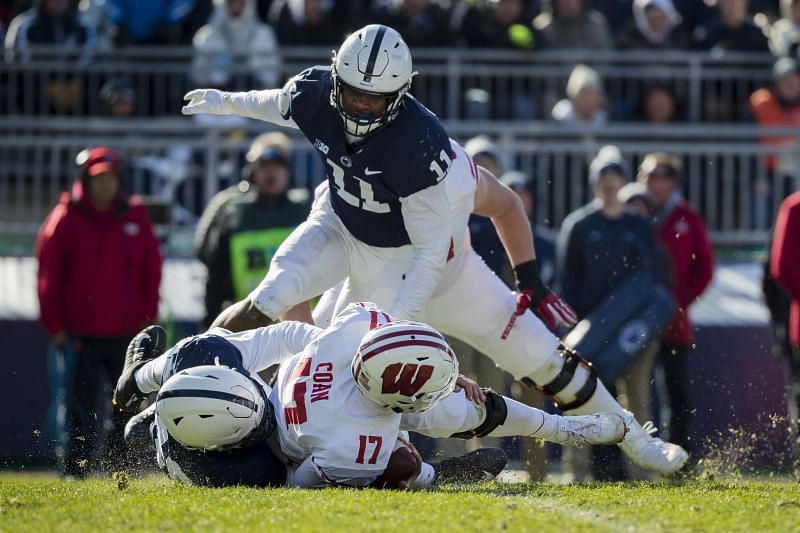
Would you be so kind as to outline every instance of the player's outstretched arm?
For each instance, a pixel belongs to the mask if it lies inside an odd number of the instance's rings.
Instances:
[[[560,327],[571,328],[577,321],[577,316],[568,304],[544,285],[539,275],[534,251],[532,230],[520,199],[512,190],[503,184],[490,172],[482,167],[478,167],[480,177],[476,191],[473,212],[479,215],[490,217],[502,242],[512,264],[519,289],[517,315],[523,314],[528,308],[552,331],[556,332]],[[513,325],[514,316],[508,326]]]
[[[297,125],[289,115],[289,103],[288,96],[283,89],[271,89],[259,91],[239,92],[227,92],[214,89],[196,89],[187,93],[183,98],[189,102],[181,108],[182,114],[187,115],[203,114],[224,115],[235,115],[269,122],[278,125],[297,129]]]

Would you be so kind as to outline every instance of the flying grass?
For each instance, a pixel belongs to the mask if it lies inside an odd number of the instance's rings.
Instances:
[[[0,531],[140,531],[144,530],[243,531],[498,531],[800,531],[800,485],[789,481],[718,481],[573,485],[492,483],[474,487],[451,487],[433,491],[402,492],[336,489],[316,491],[285,489],[263,490],[243,488],[210,489],[180,485],[161,478],[133,479],[122,478],[67,482],[55,478],[5,474],[0,477]]]

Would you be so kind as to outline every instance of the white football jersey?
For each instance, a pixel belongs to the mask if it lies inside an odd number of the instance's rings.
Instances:
[[[398,437],[401,415],[390,412],[364,397],[357,387],[351,372],[351,363],[363,336],[372,328],[390,321],[391,317],[371,304],[351,304],[335,317],[330,327],[300,353],[281,365],[270,399],[275,409],[280,447],[291,461],[306,468],[312,468],[318,478],[329,484],[364,486],[375,480],[385,470]],[[304,481],[289,484],[308,486]]]

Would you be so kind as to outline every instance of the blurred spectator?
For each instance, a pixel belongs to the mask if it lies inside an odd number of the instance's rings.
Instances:
[[[797,57],[800,44],[800,0],[781,0],[780,8],[781,14],[781,18],[772,25],[769,35],[770,39],[770,47],[773,53],[778,56],[790,56]]]
[[[441,4],[427,0],[384,0],[374,4],[372,8],[372,19],[377,23],[392,27],[400,33],[405,41],[412,49],[416,47],[445,46],[453,46],[454,40],[450,26],[450,14]]]
[[[653,82],[645,85],[640,96],[635,115],[635,120],[655,124],[663,124],[680,121],[682,117],[676,98],[671,89],[666,83],[660,82]]]
[[[596,198],[589,204],[573,212],[564,220],[557,242],[557,276],[560,286],[560,293],[582,319],[588,315],[622,284],[633,272],[644,270],[652,273],[654,280],[660,280],[659,259],[654,243],[654,230],[649,221],[627,209],[619,198],[619,193],[629,178],[628,165],[617,147],[607,146],[602,148],[590,166],[589,178]],[[618,480],[624,478],[619,450],[614,447],[594,447],[591,452],[594,458],[593,473],[597,480]],[[615,383],[604,380],[611,392],[616,395]],[[599,322],[595,327],[603,328]],[[584,355],[591,359],[591,354]]]
[[[94,29],[96,42],[96,49],[102,51],[109,51],[113,49],[113,27],[107,16],[105,6],[105,0],[83,0],[77,3],[79,15],[84,24]]]
[[[796,192],[786,198],[781,205],[776,222],[770,256],[770,273],[773,279],[779,283],[788,295],[791,302],[790,306],[788,326],[788,335],[795,392],[796,407],[800,407],[800,391],[797,387],[800,382],[800,192]]]
[[[750,96],[750,106],[757,123],[761,126],[768,127],[795,127],[800,126],[800,68],[794,59],[784,57],[777,60],[773,67],[773,87],[759,89]],[[785,153],[780,156],[770,155],[765,156],[764,162],[769,171],[784,176],[794,176],[797,172],[794,162],[795,154]],[[767,145],[784,146],[792,146],[795,142],[794,137],[763,137],[760,142]]]
[[[313,46],[336,45],[340,44],[347,28],[333,16],[333,0],[276,0],[271,7],[269,22],[276,32],[279,43],[284,46]]]
[[[70,0],[43,0],[14,18],[5,37],[6,59],[27,62],[46,55],[50,59],[66,52],[65,67],[73,66],[72,60],[78,58],[78,66],[84,66],[91,58],[95,45],[95,34],[93,29],[82,22]],[[19,77],[17,94],[24,95],[20,106],[25,112],[71,114],[79,111],[82,99],[82,87],[72,68],[63,68],[39,77]],[[49,52],[35,52],[35,47],[49,47]]]
[[[748,12],[748,0],[717,0],[718,16],[696,29],[694,33],[694,38],[697,48],[705,50],[769,52],[768,40],[763,30],[754,23]]]
[[[690,35],[681,24],[681,19],[671,0],[633,0],[633,19],[628,23],[617,41],[617,47],[623,49],[688,49],[692,43]]]
[[[659,239],[671,257],[673,295],[678,306],[678,314],[674,321],[662,335],[659,357],[664,370],[670,409],[670,441],[682,446],[691,453],[698,449],[689,439],[692,408],[688,393],[688,359],[694,336],[687,309],[707,288],[713,276],[713,253],[702,217],[691,207],[681,194],[682,164],[676,156],[660,153],[647,154],[639,167],[638,180],[645,184],[654,206],[653,218],[657,228]]]
[[[199,0],[105,0],[106,16],[110,22],[115,25],[114,34],[114,41],[117,46],[139,45],[146,44],[177,44],[185,41],[183,22],[193,11]]]
[[[578,65],[573,70],[567,82],[566,91],[567,98],[560,100],[553,108],[551,113],[553,120],[560,124],[571,125],[581,125],[602,126],[608,122],[608,115],[604,108],[604,91],[600,75],[593,69],[584,65]]]
[[[280,80],[280,57],[277,42],[273,31],[269,26],[260,22],[255,15],[254,0],[215,0],[215,7],[210,23],[199,30],[193,38],[194,54],[192,65],[192,82],[198,86],[210,86],[227,90],[240,89],[256,85],[262,88],[271,88],[276,86]],[[246,65],[247,77],[236,76],[242,69],[237,69],[237,65]],[[234,83],[238,77],[240,83]]]
[[[31,57],[31,47],[42,46],[50,46],[57,47],[58,51],[70,51],[83,50],[82,59],[87,61],[95,45],[95,34],[93,28],[84,24],[78,15],[77,10],[70,0],[42,0],[32,8],[18,15],[12,20],[5,38],[6,60],[30,61]]]
[[[120,176],[121,162],[116,152],[108,148],[94,148],[79,155],[81,165],[80,176],[69,193],[62,194],[60,201],[43,223],[36,242],[36,255],[39,261],[38,288],[42,321],[58,352],[72,351],[76,359],[67,416],[70,434],[64,458],[64,475],[84,477],[92,466],[93,450],[97,446],[106,408],[96,409],[100,403],[109,404],[113,386],[122,369],[127,345],[131,338],[157,317],[162,260],[146,211],[137,198],[125,196]],[[125,455],[123,433],[125,418],[115,408],[112,415],[113,429],[107,434],[106,457],[112,466],[121,466]]]
[[[648,219],[652,217],[654,209],[654,204],[648,193],[647,188],[643,183],[637,181],[628,183],[619,191],[618,196],[619,200],[624,204],[628,206],[635,212]]]
[[[612,35],[618,35],[630,20],[632,16],[631,3],[632,0],[594,0],[591,4],[593,8],[602,14],[606,20],[609,26]]]
[[[481,257],[490,269],[503,279],[506,254],[497,234],[494,226],[489,218],[475,215],[470,215],[469,226],[471,237],[472,247]],[[495,143],[487,137],[482,135],[471,138],[464,144],[464,148],[476,164],[488,170],[494,175],[499,177],[502,173],[502,163],[500,153]]]
[[[104,115],[114,118],[132,118],[136,113],[136,93],[129,79],[123,76],[119,76],[111,79],[105,83],[101,89],[99,97],[104,107]]]
[[[601,13],[590,9],[585,4],[585,0],[550,0],[543,6],[543,12],[534,19],[534,28],[541,32],[545,47],[552,48],[572,49],[583,48],[595,50],[611,48],[612,40],[608,24]]]
[[[531,49],[542,48],[540,32],[533,28],[522,0],[491,0],[483,5],[472,5],[468,2],[464,2],[455,8],[453,18],[455,27],[459,28],[459,34],[464,40],[467,46],[479,48],[504,48]]]
[[[524,209],[533,230],[534,248],[541,279],[548,287],[552,284],[555,274],[555,244],[553,238],[537,226],[535,217],[536,197],[536,180],[519,171],[510,171],[502,174],[501,181],[515,192],[522,202]],[[505,279],[510,278],[506,274]]]
[[[681,16],[682,20],[688,31],[693,32],[695,28],[706,23],[713,18],[714,14],[713,8],[705,0],[673,0],[674,5]]]
[[[212,199],[201,217],[195,240],[196,254],[208,269],[205,301],[207,314],[203,325],[208,326],[227,305],[246,297],[266,275],[272,258],[278,247],[295,228],[306,219],[309,209],[305,198],[301,200],[290,194],[291,178],[290,161],[292,150],[292,143],[284,134],[275,132],[261,135],[254,140],[246,156],[245,179],[241,183],[219,193]]]

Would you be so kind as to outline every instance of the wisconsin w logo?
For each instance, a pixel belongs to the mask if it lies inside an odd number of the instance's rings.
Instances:
[[[387,367],[383,374],[382,392],[388,394],[399,393],[403,395],[411,397],[418,393],[418,392],[432,376],[433,366],[426,365],[395,363]]]

